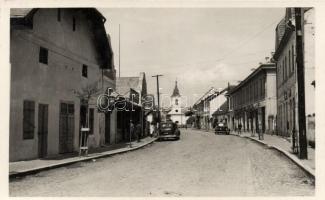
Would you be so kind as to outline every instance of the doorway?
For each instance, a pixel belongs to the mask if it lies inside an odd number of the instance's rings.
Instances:
[[[47,143],[48,137],[48,104],[39,104],[38,113],[38,154],[39,158],[43,158],[47,156],[47,149],[48,141]]]
[[[262,126],[261,128],[263,129],[261,130],[263,134],[264,132],[265,134],[265,107],[262,107],[261,110],[261,120],[262,124],[261,122]]]
[[[59,153],[69,153],[73,151],[73,144],[74,124],[74,104],[65,103],[61,103],[60,106],[60,120],[59,125],[60,123],[59,140]]]
[[[107,113],[105,115],[105,144],[110,144],[110,115],[111,114]]]

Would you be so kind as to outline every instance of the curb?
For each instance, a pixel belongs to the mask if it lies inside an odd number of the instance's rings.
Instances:
[[[234,134],[230,134],[236,136],[243,138],[249,139],[257,143],[267,146],[269,148],[275,149],[276,150],[288,158],[304,171],[311,177],[314,179],[315,179],[315,174],[314,170],[304,164],[295,156],[286,151],[281,148],[274,145],[271,145],[257,139],[246,136],[242,136]]]
[[[109,151],[105,153],[105,152],[102,153],[98,155],[95,155],[87,157],[79,158],[81,159],[66,162],[62,161],[61,163],[52,164],[47,166],[39,167],[22,171],[9,173],[9,180],[13,178],[21,177],[33,174],[39,173],[39,172],[57,168],[73,164],[80,162],[84,162],[89,161],[95,159],[103,158],[118,154],[125,153],[139,149],[151,144],[157,140],[157,138],[155,138],[151,141],[143,144],[130,149],[118,149]]]

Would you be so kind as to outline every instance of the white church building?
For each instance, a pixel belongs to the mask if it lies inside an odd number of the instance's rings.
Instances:
[[[176,80],[174,90],[171,96],[171,108],[169,112],[168,113],[168,117],[174,122],[179,124],[177,125],[185,125],[188,118],[188,117],[185,116],[186,109],[182,106],[182,99],[179,90],[177,86],[177,82]]]

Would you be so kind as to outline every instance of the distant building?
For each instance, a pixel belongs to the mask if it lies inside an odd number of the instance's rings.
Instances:
[[[108,88],[115,88],[115,71],[113,61],[113,53],[104,26],[106,20],[97,9],[89,8],[40,8],[38,9],[11,9],[10,18],[10,60],[11,66],[10,121],[9,151],[10,161],[14,161],[48,157],[79,150],[80,128],[86,126],[90,127],[89,146],[95,148],[105,144],[111,144],[114,137],[116,120],[114,113],[98,113],[96,104],[97,96]],[[88,98],[87,93],[93,94]]]
[[[143,126],[143,130],[145,129],[146,123],[145,112],[142,105],[141,99],[147,95],[147,86],[145,74],[143,71],[138,77],[117,77],[116,84],[116,92],[127,101],[121,104],[120,108],[122,108],[125,104],[125,109],[120,109],[116,109],[117,115],[117,125],[116,142],[122,142],[129,141],[130,137],[130,121],[135,124],[140,124]],[[142,131],[142,137],[146,136],[146,132]],[[135,139],[135,136],[132,137]]]
[[[189,117],[185,116],[185,112],[188,111],[182,105],[182,100],[177,84],[177,80],[175,83],[175,87],[172,94],[170,98],[171,104],[170,110],[169,110],[167,115],[173,122],[177,122],[178,124],[182,126],[186,125],[186,122],[188,118]]]
[[[232,124],[230,123],[229,106],[229,99],[228,92],[236,86],[228,85],[229,86],[220,91],[218,91],[214,98],[211,100],[210,105],[211,109],[210,110],[210,114],[213,118],[211,125],[214,128],[218,122],[222,122],[227,124],[229,129],[233,130]]]
[[[295,12],[295,8],[287,8],[284,19],[277,25],[276,32],[276,44],[275,48],[276,50],[273,58],[276,62],[277,74],[277,133],[282,136],[287,137],[295,136],[293,137],[297,139],[298,125],[298,103],[297,80],[296,49]],[[307,135],[310,140],[314,139],[314,129],[315,125],[313,116],[315,115],[315,92],[313,82],[315,80],[314,45],[314,8],[306,8],[304,11],[304,49],[305,81],[305,107],[306,115],[312,117],[306,119],[307,127]],[[313,123],[309,121],[313,119]],[[291,134],[295,131],[295,135]]]
[[[213,87],[211,87],[208,91],[203,94],[193,105],[194,113],[195,120],[194,125],[195,128],[208,130],[212,128],[212,114],[210,105],[210,101],[215,97],[217,92],[215,88]]]
[[[269,133],[275,131],[276,123],[275,119],[276,115],[276,69],[274,63],[266,63],[262,64],[256,69],[246,78],[238,85],[228,92],[229,98],[229,111],[230,123],[231,127],[237,128],[240,123],[242,126],[242,130],[260,133]]]

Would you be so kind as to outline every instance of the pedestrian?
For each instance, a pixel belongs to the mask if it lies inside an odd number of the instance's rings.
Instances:
[[[132,120],[130,120],[130,138],[132,138],[134,134],[135,128],[134,124]]]
[[[137,124],[135,128],[135,132],[137,140],[137,142],[140,142],[141,132],[141,128],[142,130],[141,125],[142,124],[138,123]]]
[[[238,125],[238,134],[241,135],[241,131],[242,125],[240,122]]]
[[[150,126],[149,130],[150,129],[149,131],[150,137],[153,137],[155,127],[154,126],[154,122],[152,122],[151,121]]]

